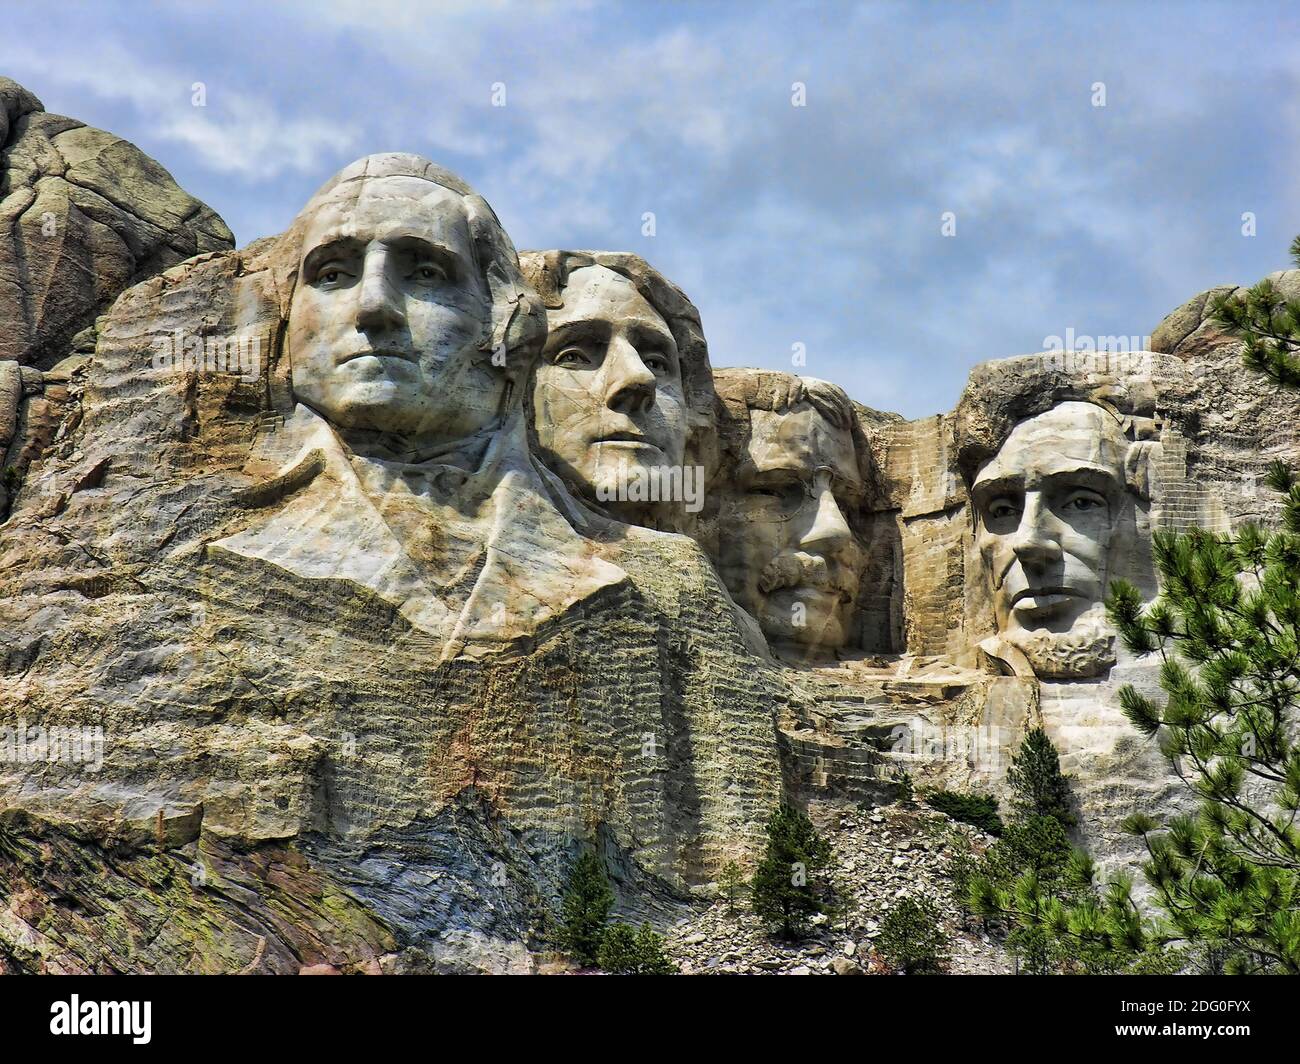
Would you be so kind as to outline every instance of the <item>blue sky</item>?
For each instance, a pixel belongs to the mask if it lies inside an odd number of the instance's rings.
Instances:
[[[951,408],[974,362],[1042,349],[1048,335],[1144,335],[1185,298],[1216,283],[1249,282],[1286,265],[1287,244],[1300,229],[1300,17],[1278,4],[890,4],[533,2],[361,0],[53,3],[5,2],[0,71],[26,85],[52,110],[112,131],[140,145],[225,218],[241,244],[282,230],[318,185],[349,160],[378,150],[419,152],[459,173],[492,203],[518,246],[636,250],[683,287],[700,308],[714,364],[790,368],[792,344],[804,344],[808,374],[837,381],[862,403],[916,417]],[[191,106],[193,82],[205,83],[207,107]],[[791,106],[793,82],[806,84],[806,107]],[[956,236],[940,235],[945,211],[956,214]],[[492,86],[504,82],[507,106],[492,107]],[[1241,215],[1255,213],[1256,236],[1243,237]],[[645,211],[656,214],[656,235],[641,235]],[[1093,107],[1094,83],[1105,83],[1106,107]]]

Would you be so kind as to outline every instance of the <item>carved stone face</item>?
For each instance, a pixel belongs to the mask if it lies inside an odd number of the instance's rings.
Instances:
[[[620,485],[654,467],[682,467],[687,427],[686,407],[678,349],[669,326],[625,276],[597,264],[572,271],[563,293],[563,307],[548,312],[548,338],[532,385],[535,433],[543,459],[586,495],[625,520],[641,523],[638,502],[619,502]]]
[[[844,646],[851,633],[852,611],[866,554],[848,518],[861,507],[864,488],[850,431],[834,426],[806,400],[781,413],[752,409],[748,459],[740,472],[722,529],[719,567],[736,600],[755,617],[770,643],[814,650],[832,650]]]
[[[1125,458],[1129,444],[1116,421],[1107,411],[1090,403],[1066,402],[1017,426],[994,458],[979,471],[971,490],[978,517],[976,541],[987,574],[999,634],[1034,658],[1072,641],[1082,650],[1081,636],[1092,642],[1107,588],[1112,540],[1126,491]],[[1060,671],[1047,665],[1047,674]]]
[[[458,440],[489,424],[499,411],[506,377],[479,348],[491,318],[490,298],[474,259],[472,238],[462,197],[436,183],[412,177],[382,176],[343,183],[317,206],[305,229],[299,275],[290,308],[288,334],[294,395],[338,427],[380,431],[433,440]]]

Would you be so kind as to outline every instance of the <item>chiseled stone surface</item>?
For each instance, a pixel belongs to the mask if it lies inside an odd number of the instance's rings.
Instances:
[[[418,367],[437,387],[463,390],[461,440],[436,439],[442,419],[401,421],[380,407],[409,397],[383,384],[411,371],[398,350],[413,301],[460,300],[447,286],[475,283],[455,262],[443,262],[428,291],[403,292],[420,263],[399,258],[384,307],[370,304],[369,272],[394,266],[383,236],[354,228],[345,247],[311,260],[310,221],[243,251],[202,255],[128,290],[101,322],[94,357],[70,377],[64,423],[26,476],[0,541],[6,713],[44,727],[103,726],[103,764],[94,770],[61,762],[0,765],[0,827],[10,859],[0,864],[9,897],[32,899],[9,910],[3,939],[14,967],[51,970],[183,970],[200,951],[203,970],[290,970],[322,964],[358,971],[378,962],[404,971],[510,967],[543,935],[575,848],[596,839],[607,854],[629,911],[652,913],[714,876],[726,859],[753,859],[765,813],[782,792],[776,726],[799,702],[696,543],[684,534],[627,526],[583,506],[528,451],[520,400],[542,338],[510,249],[493,216],[445,173],[410,157],[377,157],[350,168],[323,193],[351,181],[419,229],[419,209],[431,195],[450,228],[481,240],[473,257],[501,298],[457,348]],[[220,373],[168,363],[155,340],[180,335],[244,337],[257,358]],[[392,354],[318,361],[307,389],[294,356],[318,337],[335,335]],[[101,889],[132,898],[104,915],[113,932],[88,941],[76,912],[53,898],[91,899]],[[312,912],[338,908],[339,934],[313,938]],[[133,885],[159,876],[188,898],[176,917],[172,898]],[[302,286],[319,282],[298,330]],[[44,839],[68,862],[41,864]],[[268,873],[288,861],[303,869],[300,877]],[[98,851],[121,856],[93,875]],[[168,919],[165,938],[141,934]]]
[[[179,188],[163,168],[128,142],[70,118],[48,114],[33,93],[0,76],[0,322],[0,358],[45,369],[67,354],[74,335],[89,325],[125,287],[199,253],[233,247],[233,235],[215,213]]]
[[[596,845],[613,877],[621,915],[671,928],[670,951],[693,969],[852,973],[869,967],[878,910],[915,879],[942,894],[946,828],[905,802],[906,784],[1004,794],[1008,761],[1028,726],[1045,726],[1073,777],[1083,841],[1111,867],[1137,858],[1118,824],[1133,810],[1176,812],[1188,796],[1118,711],[1121,684],[1155,690],[1157,669],[1118,647],[1099,606],[1117,575],[1155,595],[1151,532],[1276,519],[1278,505],[1257,485],[1270,460],[1300,461],[1294,401],[1240,372],[1238,347],[1204,318],[1213,289],[1173,313],[1155,332],[1156,352],[1050,352],[978,364],[953,412],[912,422],[856,404],[834,383],[774,371],[712,368],[699,314],[686,295],[636,254],[516,250],[488,204],[455,176],[416,155],[370,155],[331,177],[282,234],[234,251],[221,223],[128,144],[42,112],[31,94],[0,80],[6,167],[0,217],[0,313],[11,348],[0,353],[0,674],[0,968],[6,971],[368,973],[553,970],[554,926],[566,872],[581,846]],[[753,864],[768,811],[781,796],[810,806],[835,835],[853,903],[844,935],[827,926],[805,950],[772,952],[744,922],[727,928],[701,903],[727,860]],[[32,273],[32,227],[52,203],[68,240]],[[997,970],[1005,961],[968,933],[960,969]]]

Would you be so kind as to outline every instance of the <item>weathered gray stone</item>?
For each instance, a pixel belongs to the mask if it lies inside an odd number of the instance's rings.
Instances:
[[[233,237],[218,215],[180,189],[164,169],[126,141],[68,118],[48,114],[35,96],[9,79],[0,77],[0,320],[6,325],[0,336],[0,359],[46,368],[68,354],[73,336],[92,322],[124,288],[196,254],[233,247]]]

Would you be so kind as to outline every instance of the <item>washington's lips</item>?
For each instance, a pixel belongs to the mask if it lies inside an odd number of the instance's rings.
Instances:
[[[606,433],[592,440],[592,446],[599,447],[607,447],[647,448],[662,452],[661,447],[643,433],[632,431],[616,431]]]
[[[372,356],[379,358],[394,358],[410,362],[415,362],[416,358],[411,352],[393,348],[376,348],[362,350],[347,354],[336,363],[340,365],[362,358]]]
[[[801,584],[787,589],[797,597],[807,597],[822,596],[833,597],[840,603],[847,603],[852,601],[853,595],[852,591],[841,587]]]

